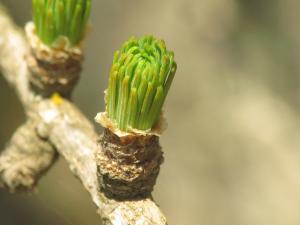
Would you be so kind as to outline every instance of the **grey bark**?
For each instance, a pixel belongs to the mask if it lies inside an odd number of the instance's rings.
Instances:
[[[29,120],[17,130],[5,150],[1,155],[0,160],[0,184],[1,184],[13,192],[16,191],[26,191],[30,190],[34,187],[40,176],[49,169],[56,158],[57,154],[52,145],[45,139],[37,134],[36,128],[37,126],[36,121],[32,120]]]

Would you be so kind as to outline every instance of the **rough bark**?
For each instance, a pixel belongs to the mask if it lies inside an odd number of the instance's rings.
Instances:
[[[13,192],[16,191],[31,190],[35,185],[39,178],[52,164],[56,158],[57,154],[52,145],[43,137],[37,135],[37,121],[29,120],[16,131],[7,147],[1,155],[0,160],[0,184],[4,186]]]
[[[0,157],[0,174],[2,183],[14,190],[22,189],[22,187],[33,187],[40,176],[53,162],[56,148],[60,155],[64,157],[69,165],[71,170],[80,180],[91,196],[98,209],[100,215],[104,224],[166,224],[166,220],[159,208],[153,201],[151,196],[136,200],[126,201],[119,201],[109,198],[100,191],[100,184],[98,180],[95,156],[98,147],[96,142],[98,137],[92,125],[76,107],[75,105],[68,101],[60,98],[44,99],[35,95],[30,88],[28,78],[30,74],[24,58],[29,52],[29,48],[22,31],[16,27],[1,7],[0,10],[0,69],[5,78],[15,89],[28,116],[28,121],[16,132],[7,148]],[[25,160],[18,165],[16,160],[22,156]],[[32,136],[28,141],[23,138],[27,135]],[[39,147],[35,149],[31,148],[32,144]],[[15,167],[12,171],[10,167]]]

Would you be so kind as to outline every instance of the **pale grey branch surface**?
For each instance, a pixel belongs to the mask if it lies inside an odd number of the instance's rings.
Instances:
[[[7,147],[1,155],[0,160],[0,183],[13,192],[15,191],[30,190],[34,187],[39,177],[50,168],[52,164],[56,158],[57,154],[53,147],[47,140],[42,138],[37,134],[35,129],[37,125],[36,121],[30,119],[16,131]]]
[[[144,199],[128,201],[116,201],[105,196],[99,189],[100,185],[98,179],[96,168],[95,156],[97,149],[97,140],[98,136],[94,130],[93,126],[77,108],[74,104],[66,100],[60,99],[44,99],[34,96],[28,86],[28,76],[30,75],[26,64],[25,58],[28,53],[29,48],[22,32],[11,20],[4,10],[0,8],[0,69],[4,77],[16,91],[21,102],[28,116],[28,121],[18,129],[5,150],[0,157],[0,183],[12,190],[27,189],[31,189],[37,181],[41,174],[47,170],[52,164],[56,157],[56,150],[64,157],[73,173],[78,177],[91,196],[98,209],[100,215],[104,224],[150,224],[166,224],[165,217],[159,208],[150,197]]]

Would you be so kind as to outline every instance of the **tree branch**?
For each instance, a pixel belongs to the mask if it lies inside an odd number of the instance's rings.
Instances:
[[[28,81],[29,72],[24,58],[28,52],[29,47],[22,32],[14,24],[1,7],[0,10],[0,25],[1,29],[0,38],[0,68],[7,81],[15,88],[27,114],[29,122],[22,126],[16,133],[7,149],[0,157],[0,175],[5,184],[13,189],[18,189],[19,185],[27,186],[35,183],[41,173],[53,162],[53,146],[65,158],[69,165],[71,170],[80,180],[91,196],[98,209],[104,224],[166,224],[166,219],[156,204],[152,201],[151,197],[147,198],[128,201],[118,201],[108,198],[99,190],[100,186],[97,174],[95,156],[98,147],[96,141],[98,137],[92,125],[78,109],[69,101],[62,99],[43,99],[34,95],[29,88]],[[15,173],[10,173],[9,167],[18,165],[13,156],[13,152],[26,154],[26,159],[30,159],[16,168]],[[10,176],[10,174],[21,174],[23,170],[27,170],[29,168],[34,168],[29,174],[31,182],[23,182],[16,176]],[[29,135],[29,131],[31,136],[37,135],[31,141],[19,142],[24,138],[24,134]],[[30,160],[36,157],[42,161],[47,151],[52,157],[46,158],[44,163],[39,163],[35,160]],[[29,144],[41,146],[33,151]],[[20,143],[25,145],[20,148]]]
[[[21,190],[31,190],[35,185],[38,179],[52,164],[56,158],[57,154],[53,147],[47,140],[43,140],[36,132],[36,128],[37,126],[36,121],[29,120],[17,130],[13,136],[9,144],[5,150],[2,154],[0,158],[0,184],[4,186],[13,192]]]

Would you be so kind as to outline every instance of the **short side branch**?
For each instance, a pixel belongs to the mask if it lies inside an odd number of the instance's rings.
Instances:
[[[0,38],[0,69],[3,75],[10,85],[14,87],[22,104],[27,105],[33,100],[34,96],[29,87],[27,80],[29,76],[29,71],[25,59],[29,49],[28,45],[24,37],[24,33],[20,28],[15,25],[6,12],[0,4],[0,23],[1,27]]]
[[[56,158],[56,152],[51,144],[46,140],[44,140],[37,135],[36,134],[37,123],[33,120],[29,120],[16,131],[7,147],[0,157],[0,181],[1,185],[7,187],[10,191],[29,190],[33,189],[38,179],[52,164]]]

